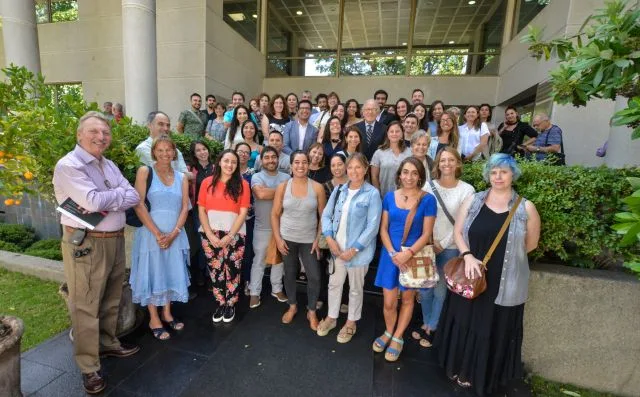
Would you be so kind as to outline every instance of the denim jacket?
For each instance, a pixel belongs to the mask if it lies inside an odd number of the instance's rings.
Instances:
[[[368,265],[373,259],[382,211],[382,204],[378,190],[370,184],[365,182],[350,201],[346,232],[347,240],[346,249],[355,248],[360,251],[350,261],[345,264],[346,267],[363,267]],[[341,219],[343,205],[347,197],[348,182],[334,189],[323,212],[321,221],[323,236],[335,238]]]
[[[525,207],[526,199],[523,198],[510,223],[507,233],[507,242],[501,274],[499,291],[494,303],[501,306],[514,306],[522,304],[527,300],[529,275],[530,273],[525,240],[528,218]],[[464,223],[463,234],[465,242],[469,246],[469,228],[480,211],[484,203],[489,190],[475,193]],[[513,205],[516,198],[516,192],[512,190],[512,197],[509,203],[509,209]]]

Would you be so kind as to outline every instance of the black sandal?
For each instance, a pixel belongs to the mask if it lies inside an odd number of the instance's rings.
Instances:
[[[168,326],[173,330],[176,331],[180,331],[184,329],[184,323],[183,323],[178,320],[174,319],[170,321],[160,320]]]
[[[170,340],[171,336],[167,330],[163,327],[158,327],[160,328],[151,328],[152,333],[154,337],[158,340],[163,341]],[[166,337],[162,337],[163,335],[167,335]]]

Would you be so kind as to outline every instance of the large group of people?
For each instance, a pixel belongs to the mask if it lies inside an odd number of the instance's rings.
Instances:
[[[372,349],[391,361],[400,359],[407,331],[423,348],[437,348],[437,357],[447,376],[462,387],[472,387],[478,394],[491,393],[507,381],[522,375],[521,351],[523,316],[529,272],[526,254],[537,247],[541,223],[533,202],[518,199],[513,184],[521,174],[514,155],[540,160],[551,157],[558,165],[564,160],[561,130],[544,114],[535,115],[532,127],[521,120],[515,107],[506,107],[505,121],[495,128],[490,104],[472,105],[461,111],[436,100],[425,106],[423,90],[415,89],[409,99],[399,98],[394,105],[387,105],[388,94],[382,89],[361,104],[353,98],[342,103],[337,93],[318,94],[312,104],[312,93],[279,95],[260,94],[244,105],[245,95],[236,91],[228,108],[208,94],[204,111],[199,93],[190,96],[190,108],[180,113],[176,130],[194,139],[185,158],[169,137],[170,119],[163,111],[150,112],[147,121],[150,136],[135,148],[142,164],[131,187],[114,164],[102,155],[110,143],[110,119],[98,112],[89,112],[79,120],[76,148],[57,163],[53,181],[58,202],[73,199],[84,211],[108,214],[90,231],[75,219],[64,215],[63,257],[70,288],[69,304],[75,337],[75,355],[87,392],[98,393],[107,385],[98,360],[101,355],[124,357],[136,353],[137,347],[121,345],[115,336],[115,320],[124,272],[123,233],[126,209],[132,209],[142,224],[135,232],[130,280],[134,301],[149,310],[149,327],[155,339],[166,340],[189,325],[172,315],[171,302],[188,302],[190,283],[206,277],[216,303],[212,308],[212,322],[232,322],[243,292],[252,311],[261,305],[264,273],[269,266],[270,295],[287,306],[280,320],[284,325],[294,322],[298,309],[297,281],[302,270],[306,281],[306,319],[311,330],[324,337],[338,326],[340,312],[348,314],[335,339],[346,344],[355,336],[362,313],[365,278],[371,266],[376,269],[374,285],[383,290],[384,333],[372,341]],[[430,288],[407,288],[399,282],[400,275],[410,269],[413,257],[427,246],[433,247],[438,282]],[[467,278],[486,277],[487,290],[473,301],[447,290],[445,263],[461,256]],[[464,179],[464,163],[485,159],[484,176],[490,188],[478,193]],[[509,227],[486,264],[482,260],[506,220]],[[207,140],[220,141],[225,149],[212,159]],[[421,304],[420,324],[412,328],[415,302]],[[319,312],[325,291],[328,312],[323,319]],[[76,273],[92,264],[90,277]]]

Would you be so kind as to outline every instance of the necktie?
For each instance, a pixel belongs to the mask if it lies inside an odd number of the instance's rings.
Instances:
[[[373,125],[369,124],[367,125],[366,134],[367,144],[371,144],[373,131]]]

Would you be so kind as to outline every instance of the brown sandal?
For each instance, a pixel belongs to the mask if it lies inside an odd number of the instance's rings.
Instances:
[[[315,312],[308,311],[307,314],[307,318],[309,321],[310,328],[314,331],[317,331],[318,327],[319,321]]]
[[[282,317],[282,323],[287,324],[291,323],[297,312],[297,309],[293,309],[289,308],[284,314]]]

